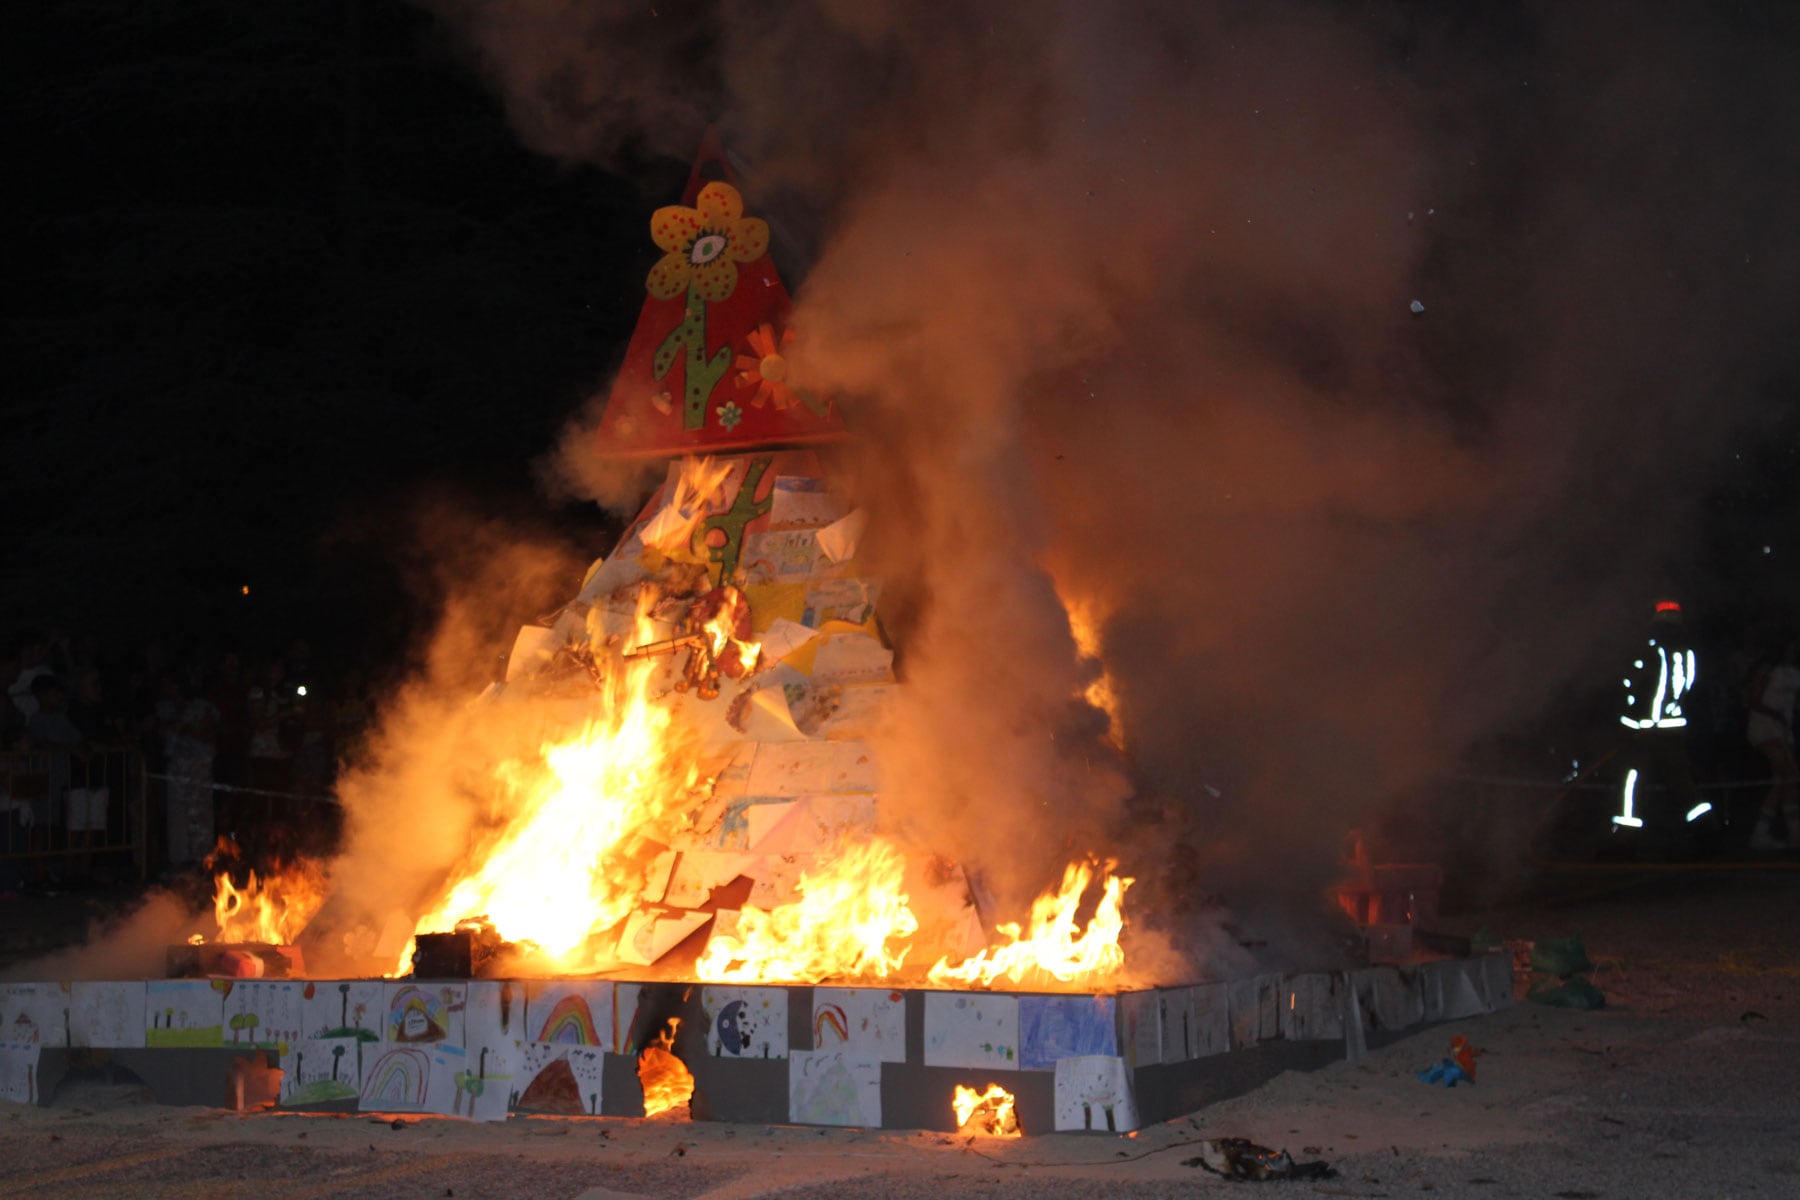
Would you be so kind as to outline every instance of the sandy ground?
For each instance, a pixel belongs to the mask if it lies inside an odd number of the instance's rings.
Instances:
[[[442,1119],[253,1115],[146,1106],[134,1089],[93,1085],[64,1094],[50,1110],[0,1104],[0,1196],[157,1197],[361,1197],[782,1198],[1178,1196],[1216,1188],[1332,1196],[1730,1197],[1800,1195],[1800,1087],[1800,871],[1770,867],[1577,872],[1544,881],[1533,906],[1468,914],[1456,923],[1519,939],[1581,932],[1601,966],[1595,977],[1610,1005],[1591,1014],[1520,1004],[1502,1013],[1421,1033],[1355,1062],[1279,1077],[1253,1093],[1132,1136],[1055,1135],[1005,1142],[928,1134],[609,1119],[517,1119],[487,1126]],[[1333,1164],[1339,1176],[1323,1181],[1233,1184],[1186,1165],[1201,1138],[1240,1136]],[[1444,1090],[1414,1078],[1460,1031],[1482,1049],[1477,1086]]]

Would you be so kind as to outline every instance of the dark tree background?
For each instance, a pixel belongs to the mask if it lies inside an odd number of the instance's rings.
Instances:
[[[686,164],[644,160],[631,180],[556,164],[520,149],[496,104],[425,13],[394,0],[90,0],[8,7],[8,108],[17,140],[10,183],[3,498],[8,542],[0,588],[0,630],[62,623],[123,640],[146,637],[273,641],[303,634],[352,654],[382,652],[423,615],[391,559],[425,497],[453,493],[465,510],[545,523],[605,549],[605,519],[592,505],[550,505],[535,492],[531,465],[615,362],[641,301],[648,211],[680,190]]]

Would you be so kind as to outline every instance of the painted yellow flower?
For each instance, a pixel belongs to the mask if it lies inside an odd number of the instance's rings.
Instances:
[[[699,192],[696,208],[676,205],[659,208],[651,218],[652,241],[666,253],[647,276],[647,289],[654,298],[669,300],[690,290],[706,302],[724,301],[736,288],[739,264],[751,262],[768,252],[769,230],[765,220],[744,217],[742,199],[736,188],[722,182],[710,182]]]

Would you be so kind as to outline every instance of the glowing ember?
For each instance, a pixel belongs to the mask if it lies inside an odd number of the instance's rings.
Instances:
[[[1065,984],[1080,981],[1086,986],[1117,973],[1123,967],[1123,952],[1117,941],[1123,926],[1122,895],[1134,880],[1110,874],[1117,863],[1110,860],[1103,865],[1102,895],[1085,930],[1078,925],[1075,914],[1095,874],[1091,863],[1071,864],[1066,870],[1059,891],[1045,894],[1033,902],[1028,935],[1016,922],[997,926],[1007,944],[988,948],[955,968],[945,958],[928,972],[929,981],[938,986],[990,986],[1000,978],[1013,985],[1041,985],[1046,978]]]
[[[303,860],[278,867],[262,876],[250,870],[242,887],[234,883],[229,869],[215,873],[214,915],[219,930],[214,940],[221,943],[292,944],[323,904],[326,886],[322,871],[310,861]],[[236,846],[222,838],[219,846],[207,860],[208,867],[236,855]]]
[[[680,1018],[670,1018],[669,1027],[639,1056],[638,1073],[643,1088],[645,1117],[653,1117],[689,1105],[694,1089],[694,1078],[685,1065],[672,1051],[675,1034],[679,1027]]]
[[[1021,1133],[1016,1117],[1014,1096],[996,1083],[990,1083],[985,1092],[977,1093],[974,1089],[960,1085],[955,1087],[952,1101],[958,1124],[959,1132],[1000,1137],[1020,1137]]]
[[[903,942],[919,928],[902,888],[904,857],[889,843],[876,838],[865,845],[844,847],[823,872],[802,874],[798,887],[800,898],[766,912],[751,905],[743,908],[735,934],[715,934],[697,965],[698,977],[713,982],[818,982],[828,979],[884,979],[901,967],[906,951]]]

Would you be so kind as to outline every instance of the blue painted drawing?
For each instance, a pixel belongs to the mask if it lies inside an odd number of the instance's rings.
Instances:
[[[1052,1068],[1059,1059],[1094,1055],[1113,1056],[1118,1055],[1114,996],[1023,996],[1019,998],[1020,1065],[1027,1069]]]

